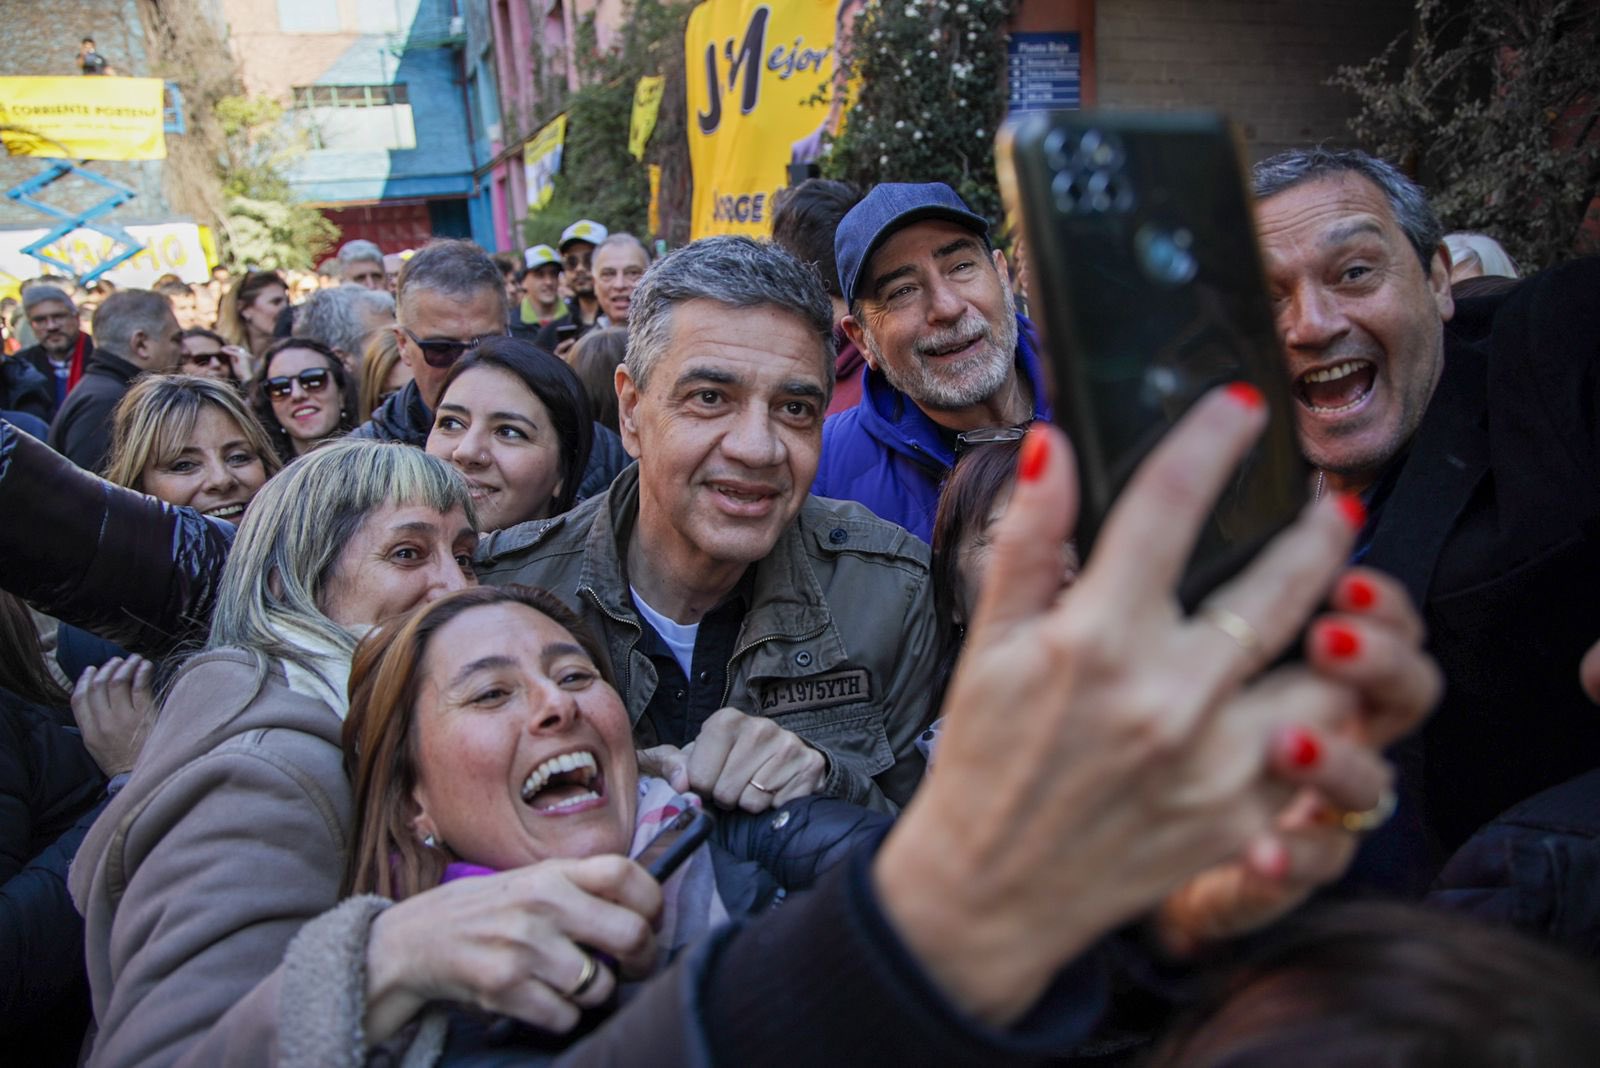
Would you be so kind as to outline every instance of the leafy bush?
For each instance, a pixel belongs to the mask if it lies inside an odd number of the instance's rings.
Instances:
[[[1409,54],[1401,64],[1407,37],[1401,37],[1369,63],[1341,69],[1331,82],[1357,95],[1362,108],[1351,124],[1353,132],[1375,152],[1400,164],[1428,186],[1435,208],[1450,229],[1483,230],[1497,239],[1527,268],[1545,267],[1594,245],[1581,232],[1585,212],[1600,193],[1600,15],[1593,0],[1475,0],[1471,5],[1419,0]]]

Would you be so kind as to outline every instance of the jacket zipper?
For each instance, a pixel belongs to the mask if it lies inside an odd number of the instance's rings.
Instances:
[[[582,590],[602,613],[614,622],[632,629],[635,633],[626,650],[625,662],[621,667],[623,675],[621,691],[625,702],[631,687],[631,656],[643,631],[637,623],[623,618],[609,610],[602,602],[592,586],[585,586]],[[619,665],[612,664],[614,669]]]

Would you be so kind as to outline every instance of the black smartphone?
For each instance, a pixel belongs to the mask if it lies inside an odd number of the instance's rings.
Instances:
[[[661,829],[634,859],[659,883],[664,883],[693,852],[709,838],[714,826],[714,819],[702,809],[686,809],[664,825]]]
[[[567,322],[556,325],[555,332],[558,343],[575,338],[580,331],[581,327],[578,323]]]
[[[1000,187],[1017,232],[1025,241],[1030,272],[1029,309],[1043,332],[1055,417],[1074,441],[1082,492],[1077,543],[1086,556],[1114,500],[1147,453],[1200,396],[1213,387],[1242,379],[1262,389],[1271,415],[1268,428],[1239,468],[1199,538],[1178,593],[1187,608],[1233,574],[1300,511],[1308,496],[1308,468],[1298,448],[1289,382],[1268,299],[1237,140],[1227,120],[1214,113],[1119,113],[1092,110],[1025,113],[1004,125],[997,140]]]

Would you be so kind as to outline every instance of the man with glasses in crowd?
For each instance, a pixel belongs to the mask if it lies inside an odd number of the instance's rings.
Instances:
[[[468,240],[437,238],[407,260],[397,281],[396,328],[400,358],[411,371],[414,378],[380,406],[371,419],[352,432],[352,436],[424,446],[433,425],[434,414],[451,367],[484,339],[508,334],[508,312],[500,269],[480,247]],[[604,489],[629,460],[616,434],[596,425],[594,446],[580,489],[580,498]]]
[[[578,337],[594,327],[601,314],[601,310],[595,287],[593,260],[596,248],[610,236],[607,228],[595,221],[582,219],[571,225],[564,231],[558,244],[565,282],[572,295],[566,314],[556,319],[541,331],[534,342],[542,348],[564,358]]]
[[[1031,324],[1016,312],[1004,253],[990,247],[987,224],[948,185],[882,183],[842,218],[834,240],[840,283],[850,313],[839,324],[863,354],[869,369],[859,404],[828,419],[824,429],[822,457],[812,493],[856,501],[928,542],[941,484],[961,448],[984,441],[1020,437],[1023,425],[1050,414]]]
[[[53,384],[53,399],[46,420],[52,419],[63,404],[69,391],[77,385],[94,350],[94,344],[89,335],[81,330],[78,311],[71,298],[63,289],[53,285],[35,283],[23,286],[22,301],[25,315],[37,341],[35,345],[18,352],[15,358],[26,362]]]

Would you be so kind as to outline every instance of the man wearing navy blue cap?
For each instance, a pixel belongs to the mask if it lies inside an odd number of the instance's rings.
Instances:
[[[840,223],[834,240],[841,287],[851,313],[840,324],[867,359],[860,404],[827,420],[820,468],[812,489],[818,495],[857,501],[929,541],[940,487],[960,448],[991,428],[1021,427],[1049,412],[1031,324],[1016,313],[1003,253],[990,247],[987,224],[948,185],[884,183],[874,188]]]

